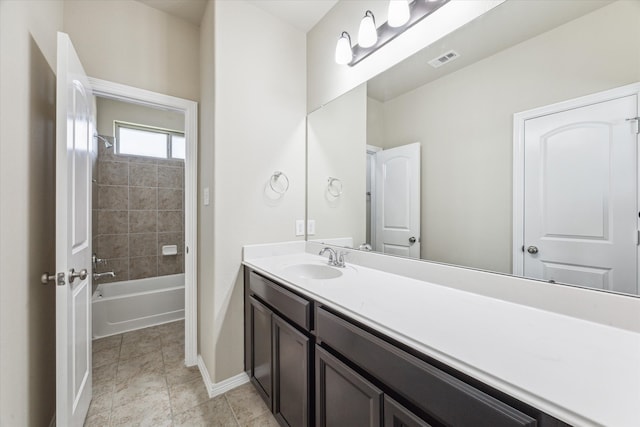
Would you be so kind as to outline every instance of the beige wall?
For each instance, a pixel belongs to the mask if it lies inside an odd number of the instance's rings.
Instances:
[[[199,100],[199,27],[134,0],[64,0],[64,29],[69,35],[88,75],[94,77],[161,93],[193,100]]]
[[[307,191],[308,219],[316,221],[316,234],[308,238],[313,239],[352,237],[355,247],[366,241],[365,209],[366,205],[366,173],[367,101],[366,84],[357,88],[308,115],[307,141],[309,161],[307,168]],[[341,197],[335,197],[328,193],[328,177],[340,179],[344,188]]]
[[[207,232],[213,212],[213,251],[202,251],[200,259],[213,264],[213,275],[200,275],[201,294],[206,300],[201,302],[201,309],[211,312],[201,317],[201,354],[213,381],[217,382],[243,372],[243,294],[241,268],[242,245],[301,239],[295,237],[295,220],[304,218],[305,212],[305,34],[245,1],[214,2],[215,110],[213,183],[215,187],[212,197],[213,209],[203,210],[200,227]],[[289,191],[280,199],[275,201],[269,198],[264,188],[275,170],[285,171],[290,181]],[[208,153],[206,158],[201,160],[201,169],[211,160]],[[201,234],[200,239],[209,238]]]
[[[209,0],[200,26],[200,89],[199,127],[198,170],[198,261],[198,352],[209,361],[208,366],[213,367],[215,342],[213,338],[214,313],[213,308],[214,244],[214,217],[213,213],[214,203],[204,207],[203,198],[203,192],[206,187],[212,192],[214,188],[213,176],[214,156],[214,81],[215,77],[214,50],[214,18],[215,8],[213,0]]]
[[[423,258],[502,272],[511,272],[512,212],[512,122],[514,113],[635,82],[640,81],[640,2],[622,1],[605,7],[483,60],[399,97],[384,103],[385,142],[388,147],[422,141],[422,232]]]
[[[0,144],[0,299],[0,426],[47,426],[55,413],[55,288],[53,284],[42,286],[39,276],[45,271],[55,271],[55,223],[54,219],[55,167],[55,91],[56,31],[62,29],[62,3],[49,1],[4,1],[0,2]]]
[[[172,111],[168,111],[145,106],[106,98],[98,97],[96,101],[97,115],[97,132],[101,135],[110,136],[114,136],[114,121],[121,121],[172,130],[180,131],[184,132],[185,123],[184,114]]]
[[[339,1],[307,35],[307,111],[313,111],[415,53],[463,25],[503,2],[505,0],[461,0],[450,2],[434,13],[421,21],[372,55],[353,67],[336,64],[334,58],[336,41],[343,30],[351,34],[352,44],[356,44],[359,23],[366,10],[372,10],[378,23],[386,22],[388,0],[360,0],[358,1]]]

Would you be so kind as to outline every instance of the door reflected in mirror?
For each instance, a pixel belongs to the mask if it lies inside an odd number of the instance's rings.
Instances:
[[[311,240],[346,238],[354,248],[369,243],[375,251],[556,282],[630,294],[638,294],[638,221],[637,124],[638,104],[640,73],[640,1],[602,1],[506,2],[424,50],[308,115],[308,218],[316,221],[316,234],[307,236]],[[327,176],[342,179],[343,195],[331,200],[326,191]],[[452,49],[460,55],[457,60],[433,69],[428,61]],[[416,146],[418,165],[410,166],[410,155],[400,152]]]

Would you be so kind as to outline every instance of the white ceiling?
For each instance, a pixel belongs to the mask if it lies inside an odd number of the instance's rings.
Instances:
[[[247,0],[248,2],[288,23],[306,33],[336,4],[338,0]],[[199,26],[206,6],[207,0],[137,0],[149,6],[180,18]]]
[[[195,25],[199,26],[206,7],[206,0],[136,0],[156,9],[163,11],[169,14],[185,20]]]
[[[507,1],[458,30],[450,34],[388,70],[369,80],[367,88],[369,96],[380,101],[389,100],[508,48],[609,4],[613,0],[556,0],[554,1]],[[427,62],[450,50],[454,50],[460,54],[459,58],[435,70]]]
[[[306,33],[314,27],[339,0],[248,0],[248,2],[279,18]]]

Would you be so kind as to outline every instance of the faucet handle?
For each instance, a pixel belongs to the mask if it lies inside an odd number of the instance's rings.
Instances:
[[[95,252],[92,255],[92,261],[94,265],[94,266],[99,265],[104,265],[108,262],[107,261],[106,259],[98,258]]]
[[[364,244],[359,245],[359,250],[370,251],[372,251],[372,247],[371,245],[367,243],[362,243]]]
[[[345,267],[345,258],[348,254],[349,256],[349,252],[344,251],[340,251],[337,256],[337,259],[335,265],[339,267]]]

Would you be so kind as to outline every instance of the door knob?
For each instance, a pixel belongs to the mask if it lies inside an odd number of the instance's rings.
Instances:
[[[538,248],[535,246],[530,246],[527,248],[527,252],[531,254],[537,254],[538,252]]]
[[[56,281],[58,286],[64,286],[65,284],[65,280],[64,273],[52,274],[48,274],[50,273],[46,272],[42,274],[41,279],[41,283],[46,285],[50,281]]]
[[[409,242],[413,244],[414,243],[416,242],[416,238],[414,237],[410,237],[409,240]]]
[[[88,276],[88,274],[87,269],[82,269],[81,271],[77,272],[73,269],[69,272],[69,283],[73,283],[76,278],[79,278],[81,280],[85,280]]]

